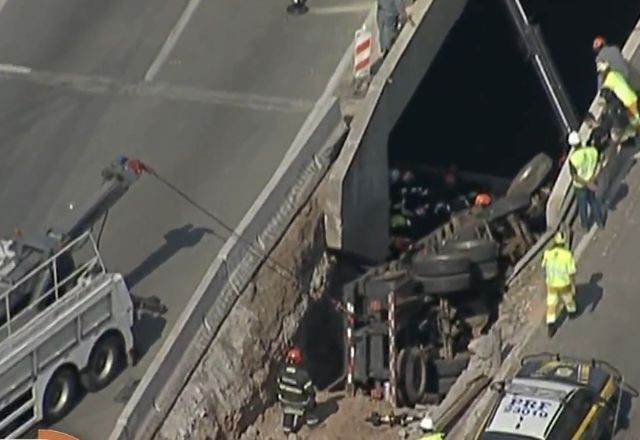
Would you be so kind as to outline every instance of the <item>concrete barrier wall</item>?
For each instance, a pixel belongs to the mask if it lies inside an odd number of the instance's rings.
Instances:
[[[109,438],[113,440],[135,440],[151,438],[171,407],[239,296],[259,266],[283,234],[297,212],[306,201],[327,171],[333,157],[333,150],[346,133],[347,128],[343,121],[338,102],[331,91],[321,98],[296,137],[279,168],[223,247],[193,294],[126,406]]]
[[[389,135],[436,56],[446,37],[465,7],[467,0],[418,0],[414,6],[412,17],[415,25],[406,25],[372,81],[365,97],[359,104],[351,125],[348,137],[338,159],[331,170],[329,187],[330,195],[325,217],[328,247],[377,261],[384,259],[388,253],[389,233],[388,146]],[[366,235],[362,233],[364,227],[367,231]]]

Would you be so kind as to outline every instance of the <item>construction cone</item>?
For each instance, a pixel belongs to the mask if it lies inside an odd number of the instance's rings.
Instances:
[[[308,10],[308,8],[305,4],[306,0],[292,0],[292,3],[287,7],[287,11],[289,14],[296,15],[301,15],[305,14]]]

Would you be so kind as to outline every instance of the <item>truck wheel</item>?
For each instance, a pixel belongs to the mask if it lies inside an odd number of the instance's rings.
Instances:
[[[421,283],[424,293],[435,295],[444,295],[469,289],[471,285],[471,274],[467,272],[462,274],[434,277],[416,277],[416,280]]]
[[[452,359],[438,359],[433,362],[434,367],[434,371],[440,379],[455,377],[456,378],[467,368],[470,358],[470,354],[462,354],[457,356]]]
[[[109,385],[112,381],[126,365],[126,355],[121,336],[111,334],[101,338],[92,349],[87,366],[81,375],[81,380],[84,387],[89,391],[97,391]]]
[[[535,192],[540,187],[551,170],[553,166],[553,162],[549,156],[543,153],[539,153],[524,166],[518,173],[511,183],[507,191],[507,195],[520,194],[524,193],[529,195]]]
[[[447,394],[456,382],[458,378],[459,377],[442,377],[444,378],[439,378],[438,383],[438,393],[443,397]]]
[[[518,193],[506,197],[500,198],[484,209],[477,216],[484,221],[491,222],[528,207],[531,203],[531,196],[525,193],[523,194]]]
[[[43,407],[43,418],[47,424],[51,424],[60,420],[64,417],[72,410],[76,403],[80,393],[80,389],[76,373],[73,369],[66,367],[62,367],[56,371],[49,381],[44,392]]]
[[[467,256],[472,263],[482,263],[488,261],[497,259],[498,255],[498,247],[497,243],[491,240],[483,239],[476,239],[472,240],[460,241],[448,243],[445,247],[446,250],[455,251]]]
[[[495,260],[477,264],[475,268],[479,276],[483,280],[490,280],[494,279],[498,277],[500,273],[498,262]]]
[[[427,365],[425,356],[419,348],[415,347],[412,347],[408,349],[406,356],[405,370],[404,368],[402,379],[404,386],[405,395],[409,406],[413,406],[419,402],[426,388],[427,380]]]
[[[413,256],[412,263],[412,270],[416,275],[429,277],[434,276],[442,276],[453,275],[468,272],[470,267],[470,262],[466,255],[459,253],[425,253],[421,252]]]

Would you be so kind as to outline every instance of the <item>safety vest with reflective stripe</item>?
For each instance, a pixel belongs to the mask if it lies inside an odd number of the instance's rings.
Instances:
[[[633,103],[637,102],[637,96],[636,94],[621,74],[615,71],[608,71],[601,87],[610,89],[623,104],[627,107],[631,106]]]
[[[576,268],[574,259],[572,254],[568,249],[561,247],[555,247],[545,251],[543,258],[542,265],[545,271],[546,279],[546,283],[548,287],[565,287],[571,285],[571,276],[576,273]]]
[[[444,440],[445,438],[444,434],[440,433],[435,433],[431,434],[427,434],[419,438],[418,440]]]
[[[572,152],[569,158],[570,163],[575,169],[578,176],[587,182],[592,179],[596,170],[598,163],[598,158],[599,154],[597,148],[590,146],[584,146],[578,148]],[[579,183],[574,180],[574,185],[579,188],[584,186],[583,184]]]

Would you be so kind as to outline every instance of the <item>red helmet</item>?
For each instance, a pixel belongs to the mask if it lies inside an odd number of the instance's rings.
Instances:
[[[486,206],[490,205],[492,200],[490,195],[486,193],[480,193],[475,196],[474,204],[477,206]]]
[[[593,50],[600,50],[606,43],[606,41],[604,37],[600,36],[596,36],[593,41]]]
[[[286,360],[287,362],[295,365],[295,364],[299,364],[302,360],[302,354],[300,349],[296,347],[291,347],[287,352],[286,356]]]

